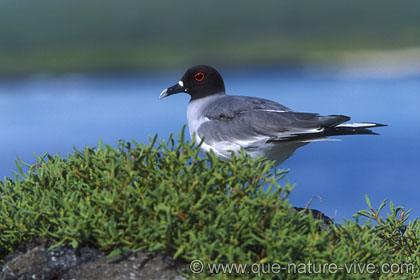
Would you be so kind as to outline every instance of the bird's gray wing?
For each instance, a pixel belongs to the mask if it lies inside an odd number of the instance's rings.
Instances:
[[[198,133],[205,138],[205,142],[210,143],[224,141],[240,143],[244,146],[248,146],[258,145],[266,142],[289,141],[312,138],[323,137],[323,133],[326,127],[332,127],[349,119],[349,117],[343,116],[322,116],[312,113],[302,113],[294,112],[288,108],[275,102],[258,98],[231,96],[225,96],[228,98],[221,98],[205,107],[204,116],[209,120],[202,123],[198,129]]]
[[[210,118],[217,119],[221,116],[224,117],[231,118],[240,113],[248,111],[268,110],[272,111],[283,112],[292,112],[291,109],[276,102],[269,100],[261,98],[242,96],[236,96],[226,95],[216,100],[209,105],[203,113]]]

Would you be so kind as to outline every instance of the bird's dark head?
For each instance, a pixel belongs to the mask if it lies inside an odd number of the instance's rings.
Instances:
[[[179,82],[173,86],[166,89],[162,91],[160,95],[160,99],[177,93],[183,92],[187,93],[191,96],[191,100],[197,99],[211,95],[221,93],[225,93],[225,88],[223,80],[221,76],[218,71],[213,68],[209,66],[204,65],[200,65],[189,68],[185,73]]]

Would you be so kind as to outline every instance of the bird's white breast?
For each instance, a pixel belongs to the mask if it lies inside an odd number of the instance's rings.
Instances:
[[[204,123],[210,121],[205,115],[206,107],[214,101],[226,95],[223,94],[217,94],[191,101],[188,105],[187,110],[187,116],[189,131],[191,138],[195,135],[196,143],[200,143],[204,135],[200,135],[198,132],[199,127]],[[223,145],[223,143],[212,143],[212,145],[203,142],[200,147],[203,152],[208,152],[211,150],[213,150],[217,156],[226,159],[230,158],[230,153],[226,151],[233,148],[228,146],[230,145]],[[224,147],[217,147],[221,145],[226,146]]]
[[[215,94],[217,95],[212,95],[195,100],[190,101],[187,108],[187,117],[189,128],[190,135],[192,138],[194,131],[197,135],[197,131],[201,124],[210,120],[204,115],[205,109],[209,104],[218,99],[224,96],[224,94]]]

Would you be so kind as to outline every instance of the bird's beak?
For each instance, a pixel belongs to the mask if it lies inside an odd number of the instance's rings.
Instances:
[[[163,98],[177,93],[186,91],[186,89],[184,86],[182,81],[179,82],[173,86],[166,89],[162,91],[159,97],[159,99],[161,99]]]

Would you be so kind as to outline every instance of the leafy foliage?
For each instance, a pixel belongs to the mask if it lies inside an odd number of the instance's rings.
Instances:
[[[18,171],[13,179],[7,178],[0,182],[0,259],[22,242],[41,238],[53,241],[55,245],[94,246],[113,255],[126,250],[151,252],[159,251],[178,259],[189,261],[198,259],[206,263],[258,263],[262,264],[277,263],[286,266],[291,263],[335,263],[339,266],[354,263],[372,263],[379,266],[385,263],[409,263],[415,266],[408,278],[419,276],[420,226],[418,219],[407,223],[408,216],[401,207],[394,209],[391,202],[391,214],[384,220],[378,215],[385,202],[375,212],[372,208],[359,212],[355,221],[348,220],[338,225],[331,225],[329,231],[320,230],[321,221],[316,220],[310,215],[292,211],[287,197],[293,188],[286,180],[284,187],[277,184],[285,175],[285,171],[273,169],[273,163],[263,159],[252,159],[244,154],[228,162],[222,161],[210,153],[205,157],[199,157],[196,143],[185,141],[183,130],[176,142],[172,136],[166,141],[156,143],[156,135],[148,145],[121,141],[117,148],[99,143],[98,147],[76,151],[65,158],[47,155],[38,158],[36,165],[27,165],[28,171],[24,173],[22,161],[17,162]],[[350,275],[352,279],[380,278],[385,279],[400,278],[401,274],[394,275],[357,273]],[[324,273],[315,275],[323,279],[348,279],[346,271],[339,270],[335,273]],[[304,279],[311,278],[309,274],[283,274],[282,279]],[[359,226],[359,216],[365,216],[379,224],[374,227],[370,221]],[[202,274],[188,274],[188,277],[208,277],[210,272],[205,270]],[[251,276],[263,278],[281,276],[272,274]],[[225,274],[212,275],[226,278]]]

